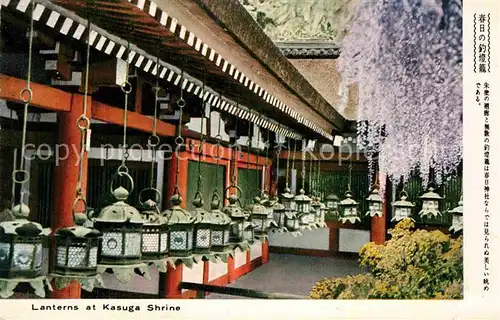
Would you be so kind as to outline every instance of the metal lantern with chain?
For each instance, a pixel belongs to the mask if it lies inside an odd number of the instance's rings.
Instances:
[[[458,206],[449,211],[448,212],[452,214],[452,224],[449,230],[455,233],[457,233],[463,230],[463,196],[461,196],[459,203],[458,201]]]
[[[13,207],[12,211],[15,217],[14,221],[0,221],[0,278],[34,278],[42,275],[42,239],[50,233],[50,229],[44,229],[40,224],[27,220],[30,213],[29,207],[21,203]]]
[[[87,115],[88,73],[90,62],[90,44],[87,44],[87,51],[85,82],[83,105],[83,111],[77,122],[77,128],[79,129],[81,138],[80,146],[78,179],[76,190],[76,197],[73,206],[72,211],[74,226],[59,228],[54,234],[56,253],[54,275],[92,277],[97,275],[98,249],[99,244],[102,240],[102,235],[97,229],[85,227],[85,223],[88,221],[86,200],[85,200],[82,189],[83,161],[86,149],[86,142],[87,132],[90,126],[90,121]],[[83,210],[76,213],[76,208],[79,202],[83,204]],[[90,21],[88,21],[89,28],[90,30]]]
[[[194,253],[201,254],[206,254],[211,252],[212,242],[212,229],[213,227],[212,214],[203,209],[203,200],[200,192],[198,190],[193,200],[193,204],[195,208],[192,213],[194,220]]]
[[[258,235],[260,236],[266,233],[266,229],[267,211],[266,207],[262,204],[262,200],[258,195],[252,198],[253,203],[245,207],[244,210],[255,228],[253,229],[254,235]],[[251,129],[249,125],[248,132],[248,145],[247,168],[247,172],[250,172],[250,158],[249,156],[252,145],[251,144]],[[250,233],[253,232],[251,228],[246,229],[249,225],[248,223],[245,224],[246,236],[247,240],[251,237],[253,238]],[[258,151],[256,159],[257,165],[258,168],[259,164],[260,155]],[[253,189],[249,187],[248,195],[251,196]],[[257,181],[259,181],[259,171],[257,168],[256,172],[257,176]],[[258,187],[256,191],[261,191]],[[260,139],[259,134],[258,136],[258,142]]]
[[[285,222],[285,206],[279,201],[277,183],[275,191],[274,196],[272,200],[272,218],[270,222],[269,221],[270,230],[274,232],[278,232],[282,233],[286,229],[284,228]],[[280,161],[281,149],[284,142],[286,138],[283,136],[279,135],[277,139],[278,139],[277,149],[276,156],[276,179],[279,180],[280,166]],[[281,125],[278,126],[281,128]]]
[[[181,207],[182,202],[182,198],[179,193],[179,190],[176,185],[174,195],[169,199],[172,206],[170,209],[164,211],[162,214],[167,221],[169,237],[168,238],[168,251],[170,257],[187,257],[191,255],[193,250],[193,239],[194,219],[189,212]]]
[[[326,197],[326,209],[328,213],[334,216],[338,216],[337,217],[340,215],[339,210],[339,206],[338,208],[339,202],[339,198],[336,194],[332,193]]]
[[[147,190],[152,190],[158,197],[157,202],[150,198],[143,202],[141,200],[141,196],[139,196],[140,205],[141,209],[140,213],[144,221],[142,236],[142,260],[151,260],[162,259],[166,257],[168,253],[168,227],[166,219],[161,215],[158,206],[158,204],[161,200],[160,194],[158,190],[153,188],[141,190],[141,194]]]
[[[366,213],[367,216],[373,217],[375,216],[382,217],[382,208],[383,200],[381,196],[380,195],[379,186],[375,184],[372,188],[372,189],[370,194],[366,200],[368,205],[368,210]]]
[[[221,210],[230,217],[232,221],[231,224],[230,235],[229,240],[232,245],[236,245],[245,241],[245,240],[249,240],[245,236],[246,234],[244,233],[246,225],[245,222],[247,216],[241,207],[239,198],[237,194],[232,194],[227,197],[229,204]],[[230,189],[234,188],[241,193],[241,189],[237,186],[233,184],[233,185],[225,189],[225,195]]]
[[[112,204],[102,209],[98,217],[94,219],[94,227],[102,232],[103,238],[99,258],[99,264],[113,265],[132,264],[139,263],[142,256],[142,233],[144,222],[138,210],[125,202],[128,198],[129,194],[128,190],[121,186],[111,191],[116,201]],[[123,175],[127,177],[132,184],[132,191],[133,187],[132,179],[128,173],[119,171],[119,175]]]
[[[99,264],[112,265],[129,265],[140,263],[142,255],[142,232],[144,222],[138,210],[125,202],[128,199],[129,191],[123,187],[113,188],[113,179],[111,185],[111,191],[116,201],[112,204],[102,209],[98,217],[94,219],[94,227],[103,233],[103,239],[100,248]],[[126,161],[128,157],[127,144],[127,129],[128,97],[132,90],[132,86],[129,81],[129,61],[127,57],[126,64],[126,78],[120,88],[124,94],[122,163],[118,168],[115,177],[123,177],[127,178],[130,184],[130,193],[134,188],[134,182],[128,171]],[[130,43],[128,43],[128,55],[131,52]]]
[[[271,199],[268,192],[266,192],[267,187],[270,182],[267,178],[268,177],[269,161],[270,136],[270,131],[268,129],[267,134],[267,140],[265,143],[266,152],[265,157],[265,171],[263,189],[261,193],[261,204],[265,207],[266,217],[264,222],[265,226],[259,233],[261,235],[267,235],[269,229],[277,228],[277,224],[274,220],[273,213],[273,207],[275,203],[275,199]]]
[[[142,260],[151,260],[162,259],[166,257],[168,252],[168,228],[166,219],[160,214],[160,210],[158,204],[161,203],[161,194],[155,187],[155,175],[156,149],[160,142],[160,139],[157,134],[158,94],[161,89],[159,86],[159,72],[157,72],[156,84],[153,88],[155,98],[154,107],[153,126],[151,135],[148,139],[148,146],[151,150],[150,177],[150,183],[149,188],[143,189],[139,194],[140,212],[144,222],[142,237]],[[147,190],[153,193],[153,197],[148,197],[146,201],[142,202],[142,196]],[[158,52],[156,63],[159,67],[159,54]]]
[[[24,183],[29,182],[29,172],[24,169],[27,130],[28,108],[32,100],[33,93],[30,87],[31,81],[31,69],[33,46],[33,14],[34,2],[32,2],[32,16],[30,21],[28,71],[26,86],[20,93],[20,97],[24,104],[24,111],[22,135],[20,164],[19,169],[15,169],[12,174],[13,185],[21,185],[21,191],[19,203],[11,209],[16,220],[8,221],[0,221],[0,280],[4,279],[21,278],[36,278],[42,275],[42,239],[50,233],[51,229],[45,229],[38,223],[32,222],[28,220],[30,210],[28,206],[23,203],[24,192],[22,188]],[[0,292],[4,289],[5,284],[3,280],[0,283]]]
[[[192,213],[194,220],[194,252],[198,254],[207,254],[211,252],[212,242],[212,226],[213,222],[211,213],[203,209],[203,201],[201,191],[202,178],[201,171],[201,160],[203,151],[204,135],[204,126],[205,104],[205,100],[203,100],[201,108],[202,117],[201,120],[200,141],[198,151],[198,170],[197,189],[194,198],[192,202],[195,208]],[[203,82],[202,94],[205,95],[205,82]]]
[[[211,242],[212,246],[211,250],[214,252],[221,253],[228,251],[230,248],[230,233],[232,225],[231,224],[231,218],[226,214],[220,210],[221,204],[221,200],[216,187],[213,192],[211,203],[211,208],[210,212],[212,216],[213,225],[212,227]],[[216,136],[216,166],[219,167],[220,155],[220,145],[222,137],[221,134],[221,122],[219,119],[218,128],[218,133]],[[219,171],[216,169],[216,183],[218,183]]]
[[[191,255],[193,250],[193,245],[194,219],[190,213],[181,207],[182,202],[183,200],[180,194],[179,185],[179,161],[177,158],[176,165],[176,172],[174,190],[170,200],[172,207],[169,209],[164,211],[162,214],[167,220],[169,236],[169,244],[168,248],[170,257],[187,257]],[[181,93],[177,105],[179,109],[179,122],[177,126],[177,135],[175,139],[176,148],[177,152],[184,143],[184,139],[181,135],[183,116],[183,110],[185,106],[185,101],[183,97],[184,90],[181,88]],[[181,79],[180,83],[184,83],[184,70],[181,70]]]
[[[291,231],[297,231],[300,227],[299,218],[296,211],[297,207],[295,200],[295,195],[291,193],[291,191],[288,185],[289,174],[288,173],[288,163],[290,156],[290,148],[289,148],[287,160],[287,166],[286,183],[284,191],[281,195],[282,202],[285,208],[285,218],[284,216],[285,226],[286,230]],[[294,146],[294,150],[292,164],[292,171],[294,170],[295,166],[296,143]]]
[[[315,220],[315,225],[319,228],[326,227],[325,220],[325,216],[327,209],[326,205],[322,202],[321,195],[321,193],[317,190],[316,197],[316,199],[319,205],[319,207],[316,213]],[[316,173],[316,184],[315,182],[316,188],[320,187],[320,173],[321,159],[318,159],[318,163]]]
[[[403,189],[400,193],[400,200],[396,201],[397,202],[392,203],[393,216],[391,220],[392,221],[396,221],[396,222],[407,218],[412,220],[413,222],[414,220],[415,219],[411,218],[413,209],[415,206],[413,203],[407,200],[408,196],[407,192]]]
[[[305,151],[306,147],[304,144],[302,148],[302,187],[299,191],[299,194],[295,196],[295,202],[297,207],[297,211],[299,216],[301,225],[309,225],[309,219],[311,215],[311,203],[312,199],[305,194]],[[303,140],[303,144],[306,142]]]
[[[351,190],[352,168],[352,163],[349,166],[349,174],[348,189],[345,193],[345,197],[339,204],[341,216],[340,220],[344,223],[348,221],[353,224],[357,221],[361,221],[358,214],[358,207],[359,203],[352,198],[353,194]]]
[[[422,201],[422,208],[419,214],[422,217],[436,217],[441,216],[441,212],[439,210],[439,202],[445,198],[441,196],[435,192],[434,193],[435,187],[433,186],[429,186],[428,191],[419,197]]]

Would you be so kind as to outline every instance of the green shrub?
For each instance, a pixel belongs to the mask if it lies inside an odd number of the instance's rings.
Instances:
[[[438,231],[414,230],[414,224],[410,219],[405,219],[396,225],[394,229],[388,230],[392,238],[381,245],[371,242],[364,245],[360,250],[360,266],[368,269],[369,273],[339,278],[326,279],[317,283],[313,288],[310,297],[314,299],[463,299],[463,291],[462,236],[455,239]]]

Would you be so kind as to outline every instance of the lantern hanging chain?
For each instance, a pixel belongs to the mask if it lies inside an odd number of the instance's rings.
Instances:
[[[294,148],[292,162],[292,172],[294,172],[295,171],[295,167],[296,153],[297,144],[297,140],[295,140],[294,143]]]
[[[309,164],[309,190],[308,190],[310,195],[312,195],[314,191],[312,186],[313,180],[312,182],[313,170],[313,158],[311,157]]]
[[[220,160],[220,156],[221,136],[221,120],[219,115],[218,122],[218,126],[216,138],[216,185],[213,193],[214,197],[218,194],[217,185],[219,177],[219,169],[218,171]],[[209,116],[209,121],[211,117],[211,113]],[[221,97],[219,94],[219,99],[220,101]]]
[[[260,154],[260,148],[259,150],[261,136],[260,133],[260,128],[258,128],[257,135],[257,145],[258,143],[256,150],[257,155],[256,159],[257,169],[256,171],[257,179],[255,180],[259,181],[259,172]],[[257,191],[261,191],[261,186],[258,186]]]
[[[288,139],[287,148],[288,148],[287,153],[286,169],[286,173],[285,180],[286,180],[285,184],[285,188],[288,188],[289,186],[289,179],[290,169],[289,165],[290,161],[290,151],[291,153],[290,139]]]
[[[185,102],[183,94],[184,94],[184,73],[185,59],[183,62],[183,67],[181,71],[180,90],[180,97],[177,102],[179,109],[179,121],[177,131],[177,135],[175,139],[176,149],[176,153],[180,153],[180,148],[184,143],[184,139],[181,134],[182,134],[182,129],[183,109],[185,106]],[[176,165],[176,173],[174,190],[174,194],[180,195],[179,184],[179,174],[180,170],[179,159],[179,154],[177,154]]]
[[[205,71],[204,74],[202,87],[202,91],[203,95],[202,94],[201,115],[201,128],[200,141],[198,153],[198,171],[197,190],[197,194],[200,192],[202,183],[201,166],[201,160],[203,152],[204,136],[204,120],[206,107],[205,94]]]
[[[87,20],[87,31],[88,29],[87,37],[86,60],[85,70],[84,89],[83,109],[82,113],[77,120],[77,127],[80,131],[81,135],[80,148],[80,153],[78,161],[79,165],[78,178],[76,190],[76,200],[74,201],[84,200],[82,188],[83,164],[83,158],[85,154],[86,150],[86,140],[87,132],[90,127],[90,120],[87,116],[87,111],[89,79],[90,59],[90,43],[91,23],[90,16]]]
[[[151,159],[151,163],[150,174],[151,172],[150,181],[150,188],[153,189],[155,184],[155,178],[154,171],[155,173],[156,153],[156,148],[159,144],[159,138],[157,134],[157,114],[159,94],[160,89],[159,82],[159,76],[160,72],[159,69],[160,65],[159,63],[160,49],[158,44],[158,52],[156,62],[156,83],[153,89],[155,96],[154,108],[152,133],[148,140],[148,144],[151,149],[152,156]]]
[[[348,185],[348,190],[349,192],[353,191],[351,190],[352,174],[352,159],[350,159],[349,167],[347,168],[349,168]]]
[[[302,189],[305,190],[305,181],[306,177],[305,164],[305,145],[304,147],[305,140],[302,140],[302,155],[301,153],[302,159]]]
[[[316,179],[316,192],[318,196],[320,195],[320,191],[317,190],[322,188],[320,188],[320,174],[321,160],[322,159],[318,158],[317,170]]]
[[[21,156],[19,169],[15,169],[12,174],[13,183],[22,185],[30,180],[29,172],[24,169],[25,152],[25,148],[27,135],[27,129],[28,107],[32,100],[33,93],[31,87],[32,60],[33,50],[34,26],[34,14],[35,0],[31,0],[31,16],[30,23],[28,57],[28,67],[27,76],[26,87],[21,90],[20,95],[21,100],[24,102],[23,119],[22,139],[21,146]],[[21,194],[19,200],[19,210],[21,211],[22,204],[23,200],[23,191],[21,186]],[[17,173],[21,173],[25,176],[20,180],[17,179]],[[28,96],[25,98],[25,94]]]
[[[126,166],[126,162],[128,158],[129,154],[127,148],[127,126],[128,104],[128,97],[132,90],[132,87],[129,81],[129,77],[130,59],[129,59],[131,51],[131,46],[129,40],[127,43],[127,56],[125,72],[126,72],[125,79],[121,86],[121,89],[124,94],[124,100],[123,123],[123,130],[122,153],[122,160],[121,164],[118,168],[118,173],[121,177],[123,171],[128,174],[128,167]]]
[[[264,189],[269,195],[269,191],[267,187],[268,185],[268,175],[267,173],[269,165],[269,157],[270,139],[270,130],[267,130],[267,134],[265,146],[266,150],[265,157],[265,166],[264,185]]]
[[[279,178],[279,172],[280,166],[279,168],[281,150],[281,146],[282,146],[280,141],[278,141],[277,146],[276,166],[276,183]],[[274,196],[277,197],[278,195],[278,189],[276,184],[276,187]],[[279,122],[278,127],[278,131],[276,132],[280,132],[281,128],[281,124]],[[276,133],[277,138],[278,137],[278,133]]]
[[[236,118],[235,129],[234,146],[232,149],[232,163],[233,161],[232,171],[231,184],[233,187],[236,186],[236,182],[237,176],[236,178],[237,172],[237,156],[238,158],[237,149],[237,142],[238,122],[238,118]],[[238,102],[237,105],[238,107]]]

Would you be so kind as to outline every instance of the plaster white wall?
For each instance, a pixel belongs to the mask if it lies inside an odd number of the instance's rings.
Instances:
[[[253,260],[262,256],[262,242],[260,241],[255,241],[255,242],[251,247],[251,256],[250,254],[251,260]]]
[[[366,230],[344,229],[339,229],[339,252],[359,252],[359,249],[366,243],[370,242],[370,231]]]
[[[209,264],[209,270],[208,281],[212,281],[225,275],[228,273],[228,264],[220,261],[221,262],[215,263],[210,261]]]
[[[284,234],[277,234],[271,233],[269,236],[269,246],[286,247],[307,249],[324,250],[329,250],[329,228],[320,228],[322,229],[305,230],[301,231],[302,236],[294,237],[291,235],[286,233]]]
[[[235,269],[240,267],[246,264],[247,262],[246,256],[246,252],[241,252],[241,251],[238,247],[235,251],[234,261],[234,265]]]
[[[151,294],[158,294],[159,290],[159,273],[156,267],[152,266],[149,266],[149,274],[151,279],[146,279],[140,276],[134,274],[131,281],[127,283],[123,283],[119,282],[113,274],[104,273],[102,276],[104,285],[103,288],[113,290],[121,291],[142,293]]]
[[[203,262],[199,262],[199,263],[193,265],[191,269],[185,266],[183,266],[182,271],[182,280],[188,282],[199,283],[203,283],[203,268],[204,264]]]

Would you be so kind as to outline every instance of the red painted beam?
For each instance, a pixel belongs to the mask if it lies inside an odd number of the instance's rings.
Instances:
[[[92,118],[117,125],[123,126],[123,109],[110,106],[106,104],[98,102],[94,102],[92,108]],[[127,114],[127,127],[146,132],[151,132],[153,127],[153,118],[136,112],[129,112]],[[174,136],[176,133],[174,125],[161,121],[157,121],[157,134],[160,136]]]
[[[72,94],[49,86],[32,82],[30,85],[32,92],[32,100],[30,106],[36,107],[48,110],[57,111],[70,111],[71,105]],[[16,78],[0,74],[0,99],[21,103],[23,103],[19,93],[26,87],[26,80]]]

